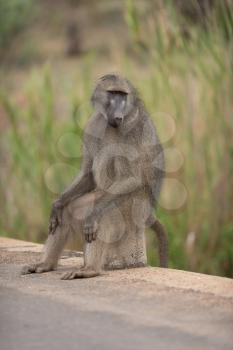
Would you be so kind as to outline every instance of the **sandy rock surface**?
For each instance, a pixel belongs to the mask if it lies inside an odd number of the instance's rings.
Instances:
[[[51,348],[62,349],[68,344],[70,349],[77,349],[76,337],[83,344],[83,348],[94,349],[98,348],[105,349],[137,349],[142,347],[146,349],[225,349],[233,350],[233,280],[225,278],[194,273],[184,271],[151,267],[105,272],[100,276],[92,279],[65,281],[60,280],[61,274],[69,268],[82,265],[82,254],[77,252],[65,252],[62,257],[57,271],[41,274],[36,274],[21,276],[20,271],[23,264],[36,261],[40,258],[42,246],[38,244],[0,238],[0,323],[9,329],[12,327],[17,337],[13,341],[6,332],[0,336],[6,349],[16,349],[18,342],[22,342],[22,348],[29,349],[34,341],[38,342],[42,337],[44,341],[35,348],[40,349],[44,346]],[[54,335],[57,340],[53,343],[51,337],[61,319],[64,326],[60,336]],[[14,322],[17,317],[28,320],[30,342],[25,335],[28,330],[24,329],[21,322]],[[92,331],[86,335],[88,326]],[[48,325],[45,329],[45,314]],[[106,338],[104,335],[104,328],[108,334]],[[125,339],[119,343],[118,339]],[[73,331],[75,323],[75,336]]]

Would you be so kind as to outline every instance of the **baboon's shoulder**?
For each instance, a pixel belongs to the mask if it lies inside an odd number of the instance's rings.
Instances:
[[[84,133],[90,134],[94,136],[98,137],[98,135],[101,130],[105,130],[106,126],[106,121],[104,117],[101,113],[93,113],[89,119],[87,123],[85,128]]]

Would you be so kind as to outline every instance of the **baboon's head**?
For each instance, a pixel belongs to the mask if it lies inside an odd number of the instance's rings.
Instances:
[[[126,123],[129,116],[134,109],[137,104],[137,92],[128,80],[117,75],[109,74],[102,77],[97,84],[92,96],[92,101],[93,105],[107,120],[109,125],[115,128],[118,128]]]

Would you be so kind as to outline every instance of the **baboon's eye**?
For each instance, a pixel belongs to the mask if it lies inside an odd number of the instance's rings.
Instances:
[[[110,102],[113,106],[115,104],[115,100],[112,98],[111,97]]]
[[[129,94],[123,91],[113,90],[107,90],[107,93],[111,96],[115,96],[117,95],[123,97],[125,97]]]

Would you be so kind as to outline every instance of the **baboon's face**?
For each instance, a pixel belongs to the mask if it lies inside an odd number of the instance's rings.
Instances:
[[[127,100],[128,94],[124,92],[118,91],[107,91],[107,96],[105,108],[105,111],[108,122],[109,125],[115,128],[119,127],[123,122],[125,117],[126,117],[128,111],[127,104]]]
[[[94,107],[96,111],[100,113],[106,120],[109,125],[114,128],[118,128],[120,132],[120,130],[124,130],[124,126],[128,124],[132,118],[135,118],[133,111],[137,106],[137,94],[135,90],[127,80],[117,75],[113,75],[109,74],[111,75],[106,75],[101,78],[94,91],[91,100]]]

